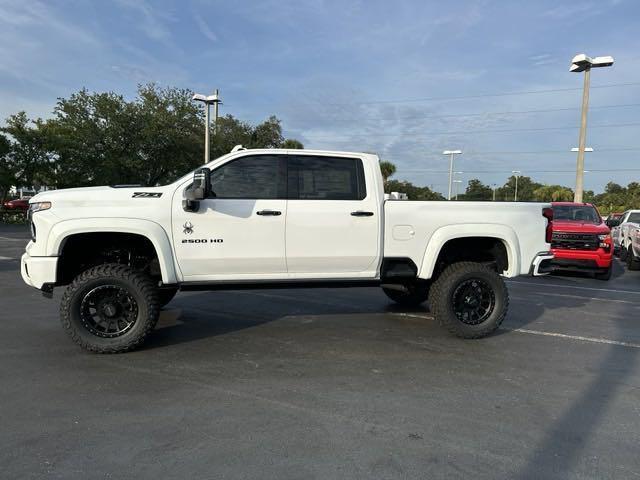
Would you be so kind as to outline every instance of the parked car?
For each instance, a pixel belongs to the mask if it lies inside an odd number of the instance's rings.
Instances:
[[[4,202],[3,207],[8,210],[18,211],[22,211],[26,212],[29,207],[29,198],[23,198],[10,200]]]
[[[627,268],[630,270],[640,270],[640,227],[630,227],[630,232],[629,234],[630,242],[629,246],[627,250],[626,258]]]
[[[54,287],[64,287],[60,308],[62,324],[72,340],[91,352],[121,352],[137,347],[153,329],[162,306],[169,302],[178,290],[344,286],[379,286],[393,302],[414,306],[428,300],[437,321],[451,333],[462,338],[481,338],[496,330],[506,316],[509,300],[503,277],[544,274],[550,272],[549,204],[532,203],[385,201],[379,158],[374,154],[301,150],[247,150],[240,147],[164,187],[97,187],[50,191],[35,195],[30,204],[32,238],[20,263],[23,280],[50,297]]]
[[[605,224],[596,208],[591,203],[553,202],[552,241],[551,245],[554,256],[552,263],[557,270],[563,270],[587,272],[593,273],[596,278],[603,280],[610,280],[612,268],[613,244],[609,227]]]
[[[622,214],[619,220],[613,219],[607,222],[608,226],[610,226],[615,250],[619,251],[620,259],[625,262],[631,243],[631,237],[630,233],[631,229],[640,226],[640,210],[628,210]]]

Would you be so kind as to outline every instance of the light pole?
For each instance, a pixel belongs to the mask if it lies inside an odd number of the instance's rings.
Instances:
[[[449,178],[448,195],[447,200],[451,200],[452,189],[453,177],[453,168],[454,156],[462,154],[462,150],[445,150],[442,155],[447,155],[450,157],[449,174]]]
[[[493,183],[495,184],[492,184],[493,196],[493,200],[491,201],[495,202],[496,200],[496,192],[497,184]]]
[[[462,182],[462,180],[453,180],[453,183],[455,183],[455,199],[457,202],[458,198],[458,184],[461,184]]]
[[[515,175],[515,187],[514,198],[514,202],[517,202],[518,184],[518,178],[521,173],[521,171],[520,171],[515,170],[511,172]]]
[[[218,90],[217,88],[213,94],[208,96],[200,94],[196,94],[191,98],[195,101],[199,101],[204,103],[206,107],[205,110],[205,158],[204,163],[207,164],[210,160],[210,139],[209,135],[210,123],[210,107],[213,103],[214,107],[215,118],[214,125],[214,134],[216,133],[218,116],[218,104],[222,102],[219,98]]]
[[[608,67],[613,65],[614,61],[613,57],[609,56],[604,56],[592,58],[584,54],[578,54],[572,59],[572,63],[570,67],[570,72],[584,72],[583,95],[582,102],[579,141],[576,171],[576,186],[574,194],[574,202],[583,202],[584,158],[586,140],[587,115],[589,98],[590,72],[591,68]]]

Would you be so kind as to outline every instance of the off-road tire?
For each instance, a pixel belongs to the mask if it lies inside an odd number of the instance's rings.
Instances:
[[[125,265],[117,264],[103,264],[89,269],[78,275],[66,289],[62,297],[60,309],[60,316],[63,327],[73,341],[86,350],[97,353],[119,353],[128,351],[140,346],[156,324],[160,308],[158,289],[150,277]],[[108,285],[123,289],[135,300],[137,314],[133,323],[129,330],[119,336],[111,338],[105,338],[91,332],[82,319],[81,306],[83,299],[90,292],[97,287]]]
[[[451,265],[446,268],[432,285],[429,298],[429,306],[437,321],[452,334],[460,338],[469,339],[483,338],[498,329],[506,316],[509,304],[509,297],[507,288],[501,276],[491,268],[483,264],[472,262],[459,262]],[[486,319],[477,324],[466,323],[457,316],[454,307],[454,296],[459,288],[467,284],[471,287],[473,280],[479,281],[490,294],[494,305],[489,311]]]
[[[404,285],[408,290],[407,292],[383,287],[382,289],[389,299],[402,306],[418,306],[426,301],[429,297],[430,283],[423,281],[417,281],[419,282],[414,282]]]
[[[640,270],[640,258],[638,257],[637,257],[633,252],[631,244],[628,248],[627,256],[626,260],[628,269],[633,271],[638,270]]]
[[[169,303],[170,303],[177,293],[179,289],[177,288],[159,288],[158,291],[159,307],[163,307]]]
[[[608,269],[603,272],[599,272],[594,274],[594,278],[600,280],[607,281],[611,279],[613,268],[613,263]]]
[[[628,250],[622,243],[621,246],[619,248],[619,258],[622,262],[626,262],[628,257]]]

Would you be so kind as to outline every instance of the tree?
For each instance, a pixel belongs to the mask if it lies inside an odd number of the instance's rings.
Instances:
[[[534,182],[529,176],[518,176],[517,184],[518,188],[517,201],[535,201],[534,191],[542,186],[542,184]],[[510,176],[506,183],[496,191],[496,199],[502,201],[514,201],[516,180],[516,176]]]
[[[395,174],[396,170],[396,166],[392,162],[386,161],[380,161],[379,164],[384,183],[386,185],[389,178]]]
[[[545,185],[538,188],[533,192],[534,200],[543,202],[562,201],[573,201],[574,193],[572,189],[559,185]]]
[[[10,188],[14,185],[15,179],[15,166],[10,155],[11,151],[11,144],[8,138],[4,135],[0,135],[0,205],[2,205],[6,199]]]
[[[6,157],[14,164],[12,184],[31,185],[45,184],[59,188],[123,183],[153,185],[170,182],[201,164],[204,158],[204,121],[202,108],[191,100],[192,92],[186,89],[161,88],[154,84],[139,86],[137,97],[131,101],[113,92],[91,93],[84,89],[58,101],[51,119],[31,121],[22,113],[11,116],[2,130],[10,144],[10,153]],[[227,153],[238,143],[250,148],[277,148],[285,145],[280,122],[274,115],[255,127],[228,115],[218,120],[217,131],[212,140],[211,157],[215,158]],[[300,142],[290,139],[288,145],[303,148]]]
[[[405,181],[389,180],[385,186],[385,193],[395,192],[406,193],[410,201],[411,200],[444,200],[444,197],[439,193],[433,191],[427,187],[419,187],[415,186],[409,182]]]
[[[491,187],[482,183],[478,178],[469,180],[464,194],[459,196],[461,200],[478,201],[483,201],[492,200],[493,195],[493,191]]]
[[[282,145],[282,148],[287,149],[304,149],[304,145],[299,141],[295,139],[285,139]]]

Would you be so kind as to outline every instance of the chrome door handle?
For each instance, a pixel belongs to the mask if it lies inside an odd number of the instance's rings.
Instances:
[[[257,212],[257,215],[266,216],[277,216],[281,215],[281,212],[280,211],[270,210],[262,210]]]
[[[353,216],[362,217],[366,217],[373,216],[374,214],[373,212],[365,211],[355,211],[350,213]]]

